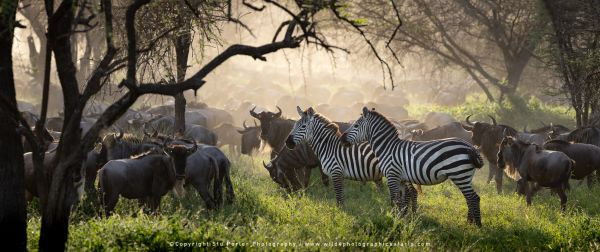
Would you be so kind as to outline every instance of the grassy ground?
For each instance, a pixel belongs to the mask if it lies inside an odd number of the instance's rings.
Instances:
[[[321,243],[320,248],[326,248],[326,242],[396,242],[405,247],[410,246],[415,250],[502,250],[506,251],[523,250],[600,250],[600,184],[590,189],[573,183],[573,190],[569,192],[568,212],[560,214],[558,198],[543,190],[536,196],[532,207],[527,207],[523,199],[512,193],[514,186],[512,182],[505,183],[505,194],[497,196],[494,186],[485,184],[484,179],[487,175],[487,167],[478,172],[476,179],[476,189],[481,197],[482,229],[466,224],[466,203],[459,191],[449,182],[434,186],[423,187],[425,194],[419,197],[420,208],[417,215],[402,219],[397,218],[392,214],[387,189],[380,191],[371,183],[365,185],[351,181],[345,182],[346,205],[341,208],[336,207],[333,190],[322,185],[314,172],[312,186],[304,192],[292,195],[287,194],[273,183],[260,163],[267,155],[252,158],[248,157],[232,158],[233,163],[232,174],[236,195],[236,202],[217,211],[207,212],[199,196],[190,187],[185,198],[176,200],[171,193],[164,197],[159,215],[147,215],[140,211],[135,201],[120,200],[115,215],[103,219],[87,215],[79,210],[74,213],[71,222],[68,248],[73,251],[90,250],[94,251],[111,250],[162,250],[183,249],[183,247],[171,247],[174,242],[245,243],[239,245],[250,249],[254,242],[264,243],[268,242],[293,243],[304,250],[311,243]],[[28,224],[29,250],[36,250],[39,235],[40,219],[34,204],[29,209],[30,214]]]

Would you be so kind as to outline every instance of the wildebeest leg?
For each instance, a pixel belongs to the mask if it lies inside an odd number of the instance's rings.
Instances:
[[[490,183],[496,174],[496,170],[498,169],[496,165],[497,164],[489,163],[489,171],[488,178],[486,182],[488,184]]]
[[[210,182],[209,181],[205,183],[194,183],[195,188],[198,192],[205,203],[208,210],[211,210],[215,208],[215,202],[213,198],[210,194],[209,189]]]
[[[502,193],[503,177],[503,170],[496,167],[495,170],[495,181],[498,195]],[[490,164],[490,167],[492,167],[492,164]]]
[[[103,203],[105,211],[105,214],[107,217],[111,215],[118,201],[119,195],[115,193],[104,193],[103,196]]]
[[[157,214],[158,212],[157,210],[159,209],[161,198],[161,196],[157,196],[159,197],[150,197],[148,200],[150,206],[150,210],[152,214]]]
[[[556,193],[557,193],[560,199],[561,210],[563,213],[566,209],[567,197],[564,188],[565,187],[561,185],[560,187],[555,188],[551,189]]]
[[[304,176],[302,182],[304,188],[307,188],[309,186],[310,182],[310,178],[312,170],[312,168],[308,167],[302,167],[304,168],[300,168],[304,171]]]
[[[522,182],[522,187],[523,185],[526,196],[526,202],[528,206],[531,206],[532,203],[533,191],[529,184],[529,182],[525,181],[526,182]]]
[[[226,191],[226,203],[229,204],[233,203],[235,196],[234,190],[230,176],[229,172],[226,172],[224,176],[224,180]]]
[[[325,174],[321,168],[319,168],[320,173],[321,175],[321,179],[324,186],[327,187],[329,186],[329,176]]]
[[[588,188],[591,188],[597,175],[597,174],[594,173],[596,172],[593,172],[591,173],[586,177],[587,183]]]
[[[220,172],[214,177],[213,182],[213,190],[214,202],[215,202],[217,206],[221,206],[223,202],[223,188],[224,172]]]

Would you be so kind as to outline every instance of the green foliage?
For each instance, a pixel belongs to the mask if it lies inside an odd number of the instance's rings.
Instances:
[[[493,103],[488,101],[481,95],[468,96],[464,104],[456,106],[449,107],[434,105],[410,105],[408,108],[409,116],[413,118],[422,118],[431,111],[442,112],[449,113],[458,120],[464,121],[468,115],[472,115],[472,121],[490,121],[489,115],[494,116],[499,123],[506,124],[514,127],[521,131],[526,125],[528,130],[542,126],[541,122],[548,123],[561,124],[570,128],[575,128],[574,113],[571,109],[565,106],[553,105],[545,104],[533,95],[527,100],[518,96],[509,96],[501,103]]]
[[[174,198],[171,193],[164,197],[159,215],[148,215],[140,211],[136,201],[121,199],[117,205],[116,214],[108,218],[90,216],[78,210],[72,215],[68,248],[74,251],[101,251],[108,250],[127,251],[152,250],[157,251],[172,250],[171,242],[230,242],[247,243],[249,247],[254,242],[295,242],[299,247],[307,243],[340,242],[403,242],[405,246],[418,243],[429,244],[425,249],[444,250],[586,250],[597,250],[600,243],[600,201],[590,199],[600,194],[600,186],[596,185],[590,190],[573,182],[573,189],[569,193],[568,211],[564,214],[560,214],[558,198],[543,190],[534,199],[533,206],[527,207],[523,198],[513,194],[514,183],[506,181],[503,195],[496,195],[495,186],[483,183],[488,168],[478,171],[475,180],[476,189],[480,196],[483,227],[479,228],[467,224],[465,199],[452,183],[446,182],[439,185],[423,187],[425,195],[419,195],[419,210],[417,215],[398,219],[391,210],[388,190],[379,191],[373,183],[363,185],[359,182],[345,181],[346,206],[340,208],[336,207],[333,189],[324,187],[320,182],[318,173],[314,172],[312,185],[306,191],[291,195],[280,189],[271,181],[259,162],[268,157],[264,155],[253,159],[245,156],[232,158],[233,168],[232,175],[236,193],[236,202],[216,211],[207,212],[201,199],[193,188],[187,188],[187,195],[181,199]],[[36,250],[39,236],[40,218],[34,203],[29,206],[28,237],[30,250]],[[420,251],[424,247],[413,247]]]

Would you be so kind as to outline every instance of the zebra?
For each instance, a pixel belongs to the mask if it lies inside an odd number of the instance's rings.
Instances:
[[[308,144],[313,150],[321,163],[321,168],[324,173],[332,178],[337,203],[339,206],[343,205],[344,198],[343,191],[343,178],[361,181],[375,181],[380,189],[382,186],[382,180],[383,174],[379,168],[377,159],[368,143],[360,144],[350,148],[344,147],[340,144],[340,139],[341,133],[337,125],[322,115],[316,113],[314,109],[310,107],[305,111],[297,107],[298,114],[302,117],[295,124],[286,141],[286,145],[289,149],[293,149],[297,145],[304,143]]]
[[[380,166],[387,179],[390,192],[400,210],[400,216],[406,213],[405,206],[411,195],[414,199],[410,199],[414,212],[416,208],[416,196],[411,193],[405,194],[406,190],[411,190],[411,183],[423,185],[432,185],[441,183],[448,178],[459,188],[466,200],[468,208],[467,221],[481,227],[480,204],[480,199],[473,188],[472,181],[476,168],[483,167],[483,160],[479,154],[472,145],[458,138],[452,138],[421,142],[405,140],[400,138],[395,127],[386,117],[375,111],[370,111],[364,106],[362,115],[341,137],[342,143],[346,145],[359,144],[365,142],[369,143],[380,162]],[[400,201],[399,192],[403,193],[404,197]]]

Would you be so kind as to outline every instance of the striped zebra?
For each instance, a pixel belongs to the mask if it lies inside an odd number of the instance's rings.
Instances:
[[[369,142],[380,162],[381,168],[387,179],[389,188],[393,198],[397,199],[396,204],[401,210],[401,216],[406,212],[405,206],[408,200],[406,192],[409,183],[424,185],[434,185],[449,179],[457,186],[464,196],[467,202],[468,210],[467,221],[481,227],[480,204],[480,199],[473,188],[472,181],[476,168],[482,167],[484,161],[472,145],[456,138],[419,142],[404,140],[400,138],[395,127],[386,117],[375,111],[370,111],[364,106],[362,115],[341,137],[342,143],[348,145]],[[403,200],[399,200],[400,192],[404,194]],[[416,204],[416,200],[412,204]],[[417,207],[413,205],[413,209]]]
[[[331,177],[333,182],[336,198],[338,205],[342,205],[344,200],[343,189],[343,178],[361,181],[375,181],[381,188],[382,173],[379,168],[377,159],[368,143],[360,144],[349,148],[341,146],[340,139],[341,133],[337,125],[325,117],[319,114],[311,107],[304,111],[297,107],[297,111],[301,117],[295,124],[286,141],[286,146],[291,149],[301,143],[307,143],[313,150],[321,163],[321,168],[325,174]]]

